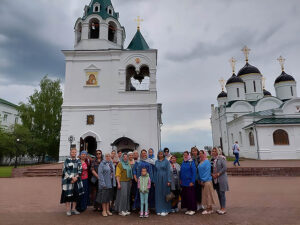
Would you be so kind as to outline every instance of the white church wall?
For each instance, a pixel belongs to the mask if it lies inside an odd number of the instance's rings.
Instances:
[[[281,82],[274,85],[275,86],[276,96],[280,99],[284,100],[288,99],[295,98],[297,97],[297,93],[296,82],[292,81],[287,81],[285,82]],[[291,87],[292,89],[294,91],[291,91]]]
[[[157,122],[157,105],[150,105],[131,108],[133,107],[125,106],[104,107],[100,108],[96,107],[90,108],[67,108],[63,109],[62,128],[61,132],[60,155],[60,160],[62,160],[69,155],[69,151],[70,145],[67,138],[72,134],[75,138],[75,142],[77,149],[79,149],[80,137],[85,138],[87,134],[96,138],[97,144],[97,149],[101,149],[103,153],[110,152],[112,148],[111,144],[117,139],[124,136],[131,139],[140,145],[138,150],[152,148],[156,150],[159,148],[159,140],[156,138],[160,135]],[[93,125],[87,125],[87,115],[94,115],[95,120]]]
[[[255,107],[255,111],[257,112],[266,110],[279,108],[282,104],[282,101],[277,98],[273,97],[266,97],[259,100],[259,101]]]
[[[257,100],[263,97],[262,82],[262,76],[257,74],[246,74],[248,75],[241,76],[241,77],[245,83],[246,89],[246,91],[245,96],[246,100],[251,100],[249,101]],[[255,86],[254,84],[255,81]]]
[[[296,99],[292,99],[286,102],[285,103],[282,108],[284,114],[292,115],[296,117],[300,116],[300,98],[294,98]]]
[[[300,136],[300,126],[298,125],[276,125],[272,126],[269,126],[257,127],[258,135],[260,153],[260,157],[262,160],[281,159],[300,159],[300,141],[298,137]],[[284,130],[288,133],[289,139],[289,145],[274,145],[273,138],[273,132],[278,129],[282,129]]]

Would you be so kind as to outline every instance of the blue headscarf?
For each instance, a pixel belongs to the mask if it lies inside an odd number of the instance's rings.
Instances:
[[[159,153],[162,152],[163,154],[163,161],[166,157],[163,150],[159,150],[157,154],[157,160],[159,160]]]
[[[85,151],[81,151],[80,154],[80,155],[84,154],[88,155],[87,151],[83,150]]]
[[[155,158],[154,153],[154,149],[152,148],[151,147],[148,151],[148,158],[153,159]],[[151,149],[153,153],[150,157],[149,153],[149,150]]]
[[[123,158],[125,154],[128,155],[126,154],[128,153],[123,153],[120,161],[122,165],[122,168],[126,170],[127,174],[127,177],[131,179],[133,178],[131,165],[130,164],[128,159],[127,157],[127,162],[126,160],[125,162]]]

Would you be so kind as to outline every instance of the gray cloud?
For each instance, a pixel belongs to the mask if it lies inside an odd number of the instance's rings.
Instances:
[[[127,38],[125,43],[126,47],[136,32],[136,24],[133,20],[139,15],[144,19],[141,30],[150,47],[158,49],[158,70],[157,74],[158,94],[158,101],[163,103],[163,121],[166,126],[180,126],[204,119],[208,120],[210,112],[210,103],[216,103],[216,96],[221,91],[218,83],[219,77],[230,78],[231,70],[228,61],[233,55],[237,60],[237,70],[244,65],[244,57],[240,50],[246,44],[252,49],[250,55],[250,63],[258,67],[267,78],[266,83],[268,90],[274,93],[273,82],[280,72],[280,68],[276,59],[281,54],[287,58],[286,65],[286,71],[298,78],[300,73],[299,62],[300,44],[299,40],[300,26],[300,1],[264,0],[243,1],[237,0],[187,0],[183,1],[175,0],[112,0],[115,10],[120,13],[120,22],[126,29]],[[60,49],[72,49],[74,37],[73,28],[75,22],[78,17],[82,16],[84,5],[88,4],[91,0],[42,0],[38,1],[30,0],[0,0],[0,67],[0,97],[17,103],[24,100],[27,96],[37,85],[40,79],[47,73],[52,77],[64,78],[64,58]],[[163,132],[163,146],[170,146],[173,150],[186,149],[193,145],[203,146],[211,143],[211,134],[209,130],[193,128],[183,131]]]

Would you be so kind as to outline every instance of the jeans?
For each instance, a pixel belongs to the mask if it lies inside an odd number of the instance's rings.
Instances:
[[[234,165],[236,165],[237,162],[240,167],[239,158],[239,153],[234,153],[235,157]]]
[[[140,202],[141,200],[140,205],[141,212],[147,212],[148,212],[148,197],[149,193],[148,192],[144,193],[140,192]],[[145,211],[144,210],[144,205],[145,207]]]
[[[226,207],[226,198],[225,191],[220,191],[219,184],[216,185],[216,190],[218,195],[220,206],[220,207],[225,209]]]

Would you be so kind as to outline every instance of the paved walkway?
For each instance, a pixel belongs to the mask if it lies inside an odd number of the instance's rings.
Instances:
[[[293,225],[300,224],[300,178],[284,177],[229,177],[230,190],[227,194],[228,206],[228,214],[221,216],[216,214],[205,216],[198,214],[192,217],[183,214],[182,212],[165,217],[161,217],[151,214],[148,219],[140,219],[137,214],[132,215],[124,218],[116,215],[104,219],[99,213],[95,213],[90,209],[79,216],[65,217],[65,210],[64,206],[59,204],[61,191],[60,178],[54,177],[35,178],[7,178],[0,179],[0,224],[11,225],[57,225],[62,224],[66,225],[87,224],[91,225],[96,224],[110,225],[121,224],[135,225],[139,224],[186,225],[263,225],[268,224],[277,225]]]

